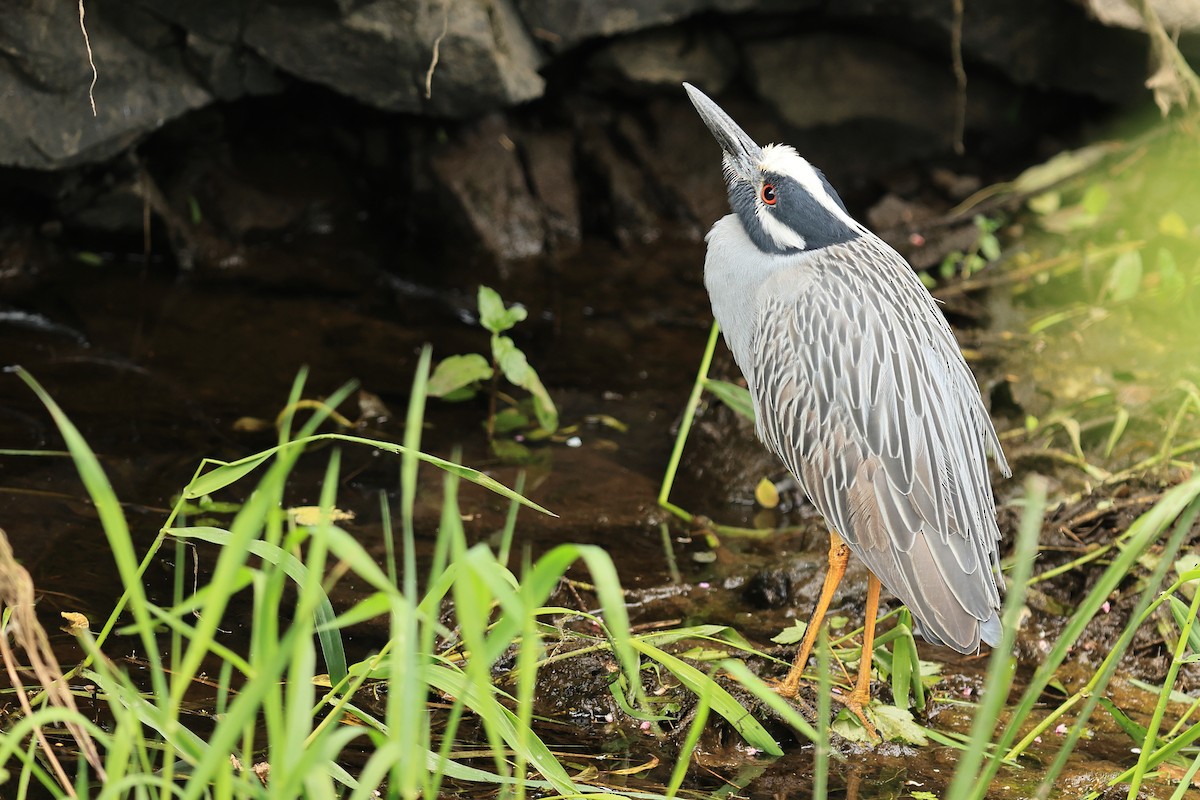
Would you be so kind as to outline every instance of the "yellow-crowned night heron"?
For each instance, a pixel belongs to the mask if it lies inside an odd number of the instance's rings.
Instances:
[[[966,653],[1000,640],[998,530],[986,456],[989,450],[1006,476],[1010,472],[979,391],[943,315],[903,257],[853,218],[823,175],[788,145],[759,146],[710,98],[684,83],[693,105],[720,145],[732,213],[717,221],[707,236],[705,279],[715,317],[752,393],[759,437],[780,457],[830,527],[829,568],[817,606],[791,670],[778,691],[794,698],[824,614],[853,551],[869,568],[864,647],[857,683],[846,704],[860,716],[870,697],[870,667],[880,582],[909,607],[925,640]]]

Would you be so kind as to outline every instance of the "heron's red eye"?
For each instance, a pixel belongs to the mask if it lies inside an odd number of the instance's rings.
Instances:
[[[762,185],[761,193],[761,197],[764,203],[771,205],[776,204],[776,194],[774,184],[766,183]]]

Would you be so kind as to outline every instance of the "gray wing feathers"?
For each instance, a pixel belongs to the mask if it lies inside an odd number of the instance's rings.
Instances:
[[[1009,470],[975,382],[939,309],[902,259],[871,236],[820,251],[821,257],[797,268],[819,271],[814,280],[796,281],[783,271],[764,284],[750,359],[760,438],[785,462],[819,511],[880,580],[916,614],[925,639],[967,652],[999,641],[998,531],[986,460],[989,449],[1006,475]]]

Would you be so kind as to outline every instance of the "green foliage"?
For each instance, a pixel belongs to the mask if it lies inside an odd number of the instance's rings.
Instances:
[[[755,419],[752,399],[748,390],[744,387],[725,381],[709,378],[705,378],[704,387],[736,413],[753,423]]]
[[[28,375],[21,373],[54,416],[95,504],[127,589],[116,610],[94,639],[86,631],[80,634],[88,658],[73,671],[99,688],[95,699],[109,710],[114,723],[101,732],[80,718],[99,746],[114,798],[136,788],[137,796],[199,798],[218,788],[218,795],[235,798],[329,796],[347,792],[366,797],[388,777],[394,796],[435,796],[442,775],[503,786],[513,775],[472,769],[430,749],[427,698],[431,689],[455,696],[458,703],[501,731],[495,740],[542,774],[528,784],[574,795],[579,789],[535,735],[515,728],[485,670],[497,656],[495,643],[486,648],[490,660],[472,658],[465,669],[441,662],[431,646],[442,627],[437,609],[454,576],[482,563],[485,584],[513,585],[511,572],[464,547],[460,537],[430,583],[435,594],[416,599],[412,557],[402,589],[351,534],[335,525],[340,453],[333,451],[322,487],[319,511],[307,525],[281,513],[287,477],[328,410],[321,409],[291,437],[289,419],[277,447],[231,464],[202,465],[148,552],[138,562],[123,511],[91,450],[55,404]],[[141,575],[170,541],[204,541],[220,548],[209,582],[185,597],[179,579],[173,606],[162,608],[148,598]],[[389,619],[394,637],[368,663],[380,663],[396,652],[407,667],[391,680],[389,696],[407,700],[389,704],[382,717],[360,707],[371,671],[346,663],[343,629],[379,616]],[[538,607],[576,557],[587,562],[611,609],[604,621],[618,659],[632,666],[627,619],[607,556],[594,547],[552,553],[553,573],[521,585],[526,603]],[[191,500],[239,483],[261,466],[266,472],[246,501],[217,509],[234,515],[225,528],[176,525]],[[382,442],[356,441],[398,453],[414,467],[420,460],[443,468],[448,477],[444,519],[459,520],[453,488],[461,477],[498,490],[515,503],[529,502],[474,470],[420,453],[415,437],[403,447]],[[139,635],[148,663],[149,689],[104,657],[103,649],[124,609],[133,613],[133,624],[123,633]],[[203,739],[182,724],[193,714],[194,695],[211,663],[222,664],[215,726]],[[249,657],[228,650],[219,631],[233,598],[248,594],[251,601]],[[0,743],[0,764],[20,755],[26,776],[46,774],[23,748],[35,726],[51,721],[44,713],[5,733]],[[368,594],[339,616],[329,601],[328,567],[335,562]],[[456,613],[485,620],[496,597],[480,597],[478,606],[457,594]],[[358,775],[351,775],[340,763],[348,749],[365,747],[372,753]],[[261,762],[271,765],[266,787],[248,767]],[[66,797],[66,788],[48,779],[41,781],[54,797]],[[412,496],[416,469],[406,471],[404,496]],[[328,400],[329,411],[350,393],[347,386]],[[423,402],[423,372],[414,391],[414,403]],[[351,727],[335,724],[346,714],[362,723]],[[544,558],[531,567],[534,575],[548,572]],[[520,637],[503,628],[506,647]],[[412,506],[406,502],[405,528],[410,530]],[[186,571],[186,559],[176,558],[177,569]],[[289,408],[299,399],[298,380]]]
[[[1200,174],[1194,130],[1162,126],[1126,143],[1108,143],[1026,196],[1025,239],[1010,261],[1016,313],[1027,316],[1022,346],[1005,353],[1002,366],[1014,399],[1026,416],[1025,429],[1009,431],[1013,451],[1068,466],[1059,476],[1076,482],[1082,492],[1115,485],[1169,464],[1185,466],[1200,446],[1200,339],[1193,334],[1200,326],[1200,195],[1193,191]]]
[[[945,280],[959,273],[967,278],[983,269],[988,264],[999,260],[1001,253],[1001,247],[996,234],[1002,223],[1000,219],[989,218],[982,215],[976,215],[972,220],[979,232],[976,243],[972,249],[965,253],[961,251],[953,251],[944,258],[939,267],[939,274]]]
[[[502,334],[527,318],[527,311],[520,304],[507,308],[499,294],[488,286],[480,286],[477,299],[480,323],[491,334],[490,359],[480,354],[452,355],[439,363],[430,378],[428,392],[430,396],[452,401],[470,399],[486,382],[489,393],[489,410],[487,425],[489,440],[497,434],[513,433],[529,427],[531,417],[536,420],[535,439],[556,432],[559,423],[557,408],[537,373],[511,338]],[[500,377],[529,393],[531,414],[521,411],[525,405],[510,401],[510,408],[497,411],[497,400],[501,398],[497,384]],[[524,451],[522,446],[510,443],[497,449],[498,454],[519,457]]]
[[[440,362],[430,379],[428,389],[430,396],[452,401],[468,399],[474,395],[479,384],[491,378],[494,372],[491,363],[483,356],[479,354],[452,355]]]
[[[337,392],[294,432],[292,417],[285,417],[278,446],[232,463],[203,462],[154,541],[139,561],[120,505],[89,446],[39,385],[22,372],[57,422],[101,519],[127,590],[98,634],[79,633],[87,658],[71,672],[96,687],[93,699],[112,721],[102,730],[78,712],[47,706],[28,716],[12,715],[0,738],[0,782],[37,780],[52,798],[67,798],[71,791],[42,766],[34,736],[40,727],[73,723],[96,743],[105,777],[103,797],[185,798],[396,797],[437,797],[445,780],[520,797],[530,790],[549,796],[580,796],[594,780],[599,791],[620,793],[600,773],[579,774],[558,759],[535,732],[532,708],[538,670],[544,662],[600,652],[611,656],[614,699],[636,719],[677,721],[687,704],[675,700],[652,711],[641,683],[646,675],[667,674],[741,734],[751,748],[774,756],[782,752],[766,728],[716,679],[666,648],[686,642],[704,642],[710,663],[750,646],[730,630],[714,626],[661,630],[633,637],[614,565],[602,547],[562,544],[514,572],[507,564],[519,506],[540,507],[473,469],[419,452],[429,357],[425,351],[414,385],[404,445],[314,432],[352,388]],[[331,451],[316,509],[283,514],[290,475],[307,444],[321,439],[380,449],[401,455],[401,563],[397,565],[386,498],[380,498],[389,563],[382,566],[357,537],[339,526],[340,450]],[[459,480],[473,481],[511,500],[499,555],[484,544],[468,545],[457,501]],[[445,473],[440,530],[423,592],[419,594],[414,551],[417,466],[434,465]],[[602,615],[546,605],[577,561],[587,568]],[[128,673],[103,654],[125,611],[133,620],[120,634],[138,636],[150,668]],[[149,599],[142,575],[174,541],[175,595],[166,608]],[[347,664],[346,629],[372,620],[391,633],[379,651]],[[467,716],[476,720],[492,765],[489,770],[454,757]],[[208,582],[195,587],[182,542],[205,542],[219,552]],[[249,653],[231,651],[220,628],[235,624],[249,633]],[[198,510],[230,521],[201,526],[181,523],[185,510]],[[353,583],[349,608],[335,609],[330,599],[336,582]],[[588,634],[576,633],[561,623],[562,614],[590,622]],[[248,498],[242,504],[211,499],[232,487]],[[208,721],[203,738],[188,727],[199,710]],[[302,377],[295,386],[288,408],[300,408]],[[787,719],[804,732],[812,729],[791,709]],[[260,469],[263,475],[252,489],[238,486]],[[80,759],[77,783],[86,787],[88,766]],[[271,777],[263,783],[250,766],[268,767]],[[692,723],[690,753],[704,723]],[[211,709],[198,699],[215,695]],[[236,624],[228,621],[237,597]]]
[[[754,416],[752,398],[746,388],[731,383],[710,378],[708,374],[720,332],[715,320],[711,326],[708,340],[678,431],[669,461],[664,474],[657,501],[658,505],[689,524],[696,518],[690,512],[670,502],[670,494],[687,439],[706,389],[727,405],[735,412],[753,422]],[[768,529],[745,529],[715,524],[714,528],[717,533],[735,535],[766,536],[774,532]]]

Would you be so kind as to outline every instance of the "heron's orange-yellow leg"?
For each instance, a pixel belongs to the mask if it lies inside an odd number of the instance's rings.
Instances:
[[[867,597],[866,603],[862,653],[860,659],[857,681],[855,687],[846,699],[844,704],[861,719],[866,723],[865,716],[862,710],[870,703],[870,678],[873,655],[876,621],[881,589],[881,582],[872,572],[868,572]],[[868,730],[872,730],[872,726],[867,723]]]
[[[796,657],[788,674],[778,687],[778,693],[787,698],[796,698],[803,672],[836,589],[845,573],[850,552],[848,547],[836,532],[831,531],[828,569],[817,604]],[[866,715],[864,710],[870,701],[870,683],[876,622],[881,589],[881,583],[873,572],[868,571],[868,583],[864,627],[863,646],[855,689],[841,701],[860,720],[872,738],[879,738],[877,731]]]
[[[795,698],[798,692],[802,674],[806,666],[819,630],[837,587],[845,572],[850,553],[849,548],[835,531],[831,531],[827,571],[820,596],[813,614],[809,622],[800,648],[788,674],[778,687],[779,694],[788,698]]]

